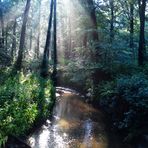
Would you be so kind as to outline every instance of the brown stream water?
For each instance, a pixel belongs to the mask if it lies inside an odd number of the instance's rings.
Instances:
[[[104,116],[101,112],[85,102],[85,98],[81,96],[75,92],[69,89],[57,87],[57,99],[53,112],[53,117],[52,121],[48,120],[46,122],[43,126],[30,136],[28,141],[29,145],[33,148],[122,148],[122,147],[118,141],[117,137],[112,133],[107,130],[104,120]]]

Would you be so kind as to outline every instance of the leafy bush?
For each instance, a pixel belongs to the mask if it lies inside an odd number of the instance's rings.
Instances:
[[[113,82],[108,82],[98,88],[101,99],[100,98],[100,103],[104,108],[112,117],[113,123],[114,121],[114,126],[123,131],[126,133],[125,138],[126,136],[125,140],[130,140],[134,138],[134,136],[138,136],[140,135],[147,130],[147,126],[148,122],[147,118],[148,114],[148,80],[144,74],[140,73],[132,76],[121,76],[123,77],[117,79]]]
[[[49,110],[53,102],[52,98],[52,94],[51,94],[53,89],[50,80],[43,80],[40,78],[34,75],[29,75],[25,76],[22,74],[18,74],[16,77],[12,78],[12,77],[7,80],[4,84],[0,86],[0,146],[5,144],[4,143],[6,142],[9,135],[13,135],[17,136],[25,134],[27,130],[29,130],[37,119],[43,117],[41,118],[47,117],[48,113],[49,115]]]
[[[1,67],[3,68],[0,67],[0,82],[1,86],[7,79],[9,74],[9,68],[5,68]]]

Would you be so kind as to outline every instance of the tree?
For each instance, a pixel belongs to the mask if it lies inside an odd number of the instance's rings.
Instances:
[[[23,22],[21,30],[20,43],[19,47],[18,56],[14,66],[13,72],[16,73],[16,72],[21,70],[22,66],[22,63],[24,51],[25,44],[26,30],[26,26],[28,18],[29,11],[30,7],[31,0],[27,0],[25,10],[23,16]]]
[[[133,42],[134,28],[134,5],[133,0],[131,0],[130,3],[130,42],[129,47],[132,48],[133,48],[134,44]]]
[[[139,41],[138,56],[138,62],[139,66],[140,66],[144,65],[145,53],[145,31],[144,33],[145,27],[145,14],[146,4],[146,0],[138,0],[139,10],[140,24],[140,30]]]
[[[38,2],[38,21],[39,19],[38,26],[38,31],[37,40],[37,44],[35,50],[36,55],[34,56],[38,59],[39,58],[39,54],[40,44],[40,40],[41,30],[40,32],[41,24],[40,26],[41,21],[40,23],[41,17],[41,0]]]
[[[94,2],[93,0],[88,0],[89,10],[90,8],[90,15],[91,21],[92,25],[91,23],[93,29],[95,30],[92,32],[93,36],[93,41],[98,41],[98,37],[97,26],[97,22],[95,9]]]
[[[44,50],[42,63],[41,68],[41,76],[45,78],[46,77],[48,76],[48,70],[49,56],[50,47],[51,41],[51,32],[52,24],[53,10],[53,5],[54,3],[53,2],[55,1],[51,0],[50,10],[50,14],[48,26],[47,37],[46,38],[46,42]]]
[[[57,84],[57,42],[56,44],[57,38],[57,32],[56,27],[57,29],[57,24],[56,19],[57,21],[56,8],[56,0],[54,0],[54,24],[53,25],[54,29],[53,33],[54,31],[54,45],[53,60],[53,78],[54,86],[58,85]]]
[[[17,23],[16,18],[15,18],[13,26],[13,32],[12,43],[11,56],[12,62],[14,59],[14,54],[16,51],[16,29]]]
[[[4,24],[3,11],[3,4],[1,0],[0,1],[0,23],[1,29],[0,42],[0,48],[4,48]]]
[[[109,0],[110,10],[110,14],[111,12],[110,17],[111,15],[110,22],[110,40],[111,44],[114,38],[114,0]]]
[[[94,41],[98,41],[98,37],[97,26],[97,21],[96,17],[95,4],[93,0],[86,0],[85,2],[82,0],[81,1],[81,2],[83,5],[85,9],[88,14],[90,23],[90,26],[89,26],[92,30],[92,40]]]

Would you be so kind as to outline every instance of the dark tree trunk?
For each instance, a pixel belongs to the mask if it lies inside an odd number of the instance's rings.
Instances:
[[[26,30],[26,26],[28,18],[29,11],[30,7],[30,4],[31,0],[27,0],[26,6],[25,9],[23,18],[23,22],[21,31],[20,42],[18,54],[18,57],[15,63],[14,68],[15,71],[13,72],[16,73],[17,71],[21,71],[22,65],[23,56],[24,52],[25,44]]]
[[[97,22],[95,9],[94,2],[93,0],[87,0],[88,6],[89,6],[89,10],[88,10],[90,14],[89,13],[91,21],[91,23],[90,21],[91,25],[92,29],[93,29],[92,36],[93,41],[98,41],[98,37],[97,26]]]
[[[40,53],[39,55],[40,45],[40,30],[39,28],[38,38],[37,36],[37,41],[36,54],[36,59],[39,59]]]
[[[134,27],[134,5],[132,1],[130,4],[130,42],[129,47],[132,48],[133,48],[134,44],[133,45],[133,41]]]
[[[83,45],[86,49],[87,45],[87,33],[85,31],[83,38]]]
[[[144,34],[145,26],[145,14],[146,4],[146,0],[138,0],[139,4],[139,9],[140,23],[140,32],[139,41],[138,56],[138,62],[139,66],[145,65],[144,64],[144,59],[146,55],[145,54],[145,32]]]
[[[40,32],[41,34],[40,30],[40,26],[41,12],[41,1],[39,1],[39,8],[38,6],[39,10],[39,15],[38,20],[39,18],[39,22],[38,25],[39,23],[38,28],[37,42],[36,53],[35,51],[36,55],[36,59],[39,59],[39,55],[40,45]]]
[[[110,3],[111,17],[110,24],[110,42],[112,43],[114,39],[114,0],[111,0],[109,1]]]
[[[46,42],[44,50],[43,58],[41,68],[41,76],[45,78],[48,76],[48,69],[49,55],[50,46],[51,40],[51,33],[52,23],[53,9],[53,0],[51,0],[50,11],[50,15],[49,19],[48,28]]]
[[[11,56],[12,62],[13,62],[16,50],[16,27],[17,23],[16,18],[13,25],[13,34],[12,43]]]
[[[5,50],[8,54],[8,35],[9,29],[9,25],[7,24],[5,31]]]
[[[3,11],[2,1],[0,0],[0,23],[1,29],[0,42],[0,48],[4,48],[4,24]]]
[[[54,27],[53,25],[54,29],[54,45],[53,60],[54,64],[53,65],[53,80],[54,86],[57,86],[57,42],[56,44],[57,38],[57,32],[56,27],[57,29],[56,18],[56,0],[54,0],[54,25],[53,23]]]

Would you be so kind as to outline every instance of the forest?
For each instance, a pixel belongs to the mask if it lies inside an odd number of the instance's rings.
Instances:
[[[25,147],[40,148],[138,148],[148,148],[148,47],[148,0],[0,0],[0,148],[21,148]],[[40,138],[34,138],[35,143],[33,147],[27,140],[29,135],[33,133],[37,134],[35,131],[43,125],[47,126],[48,130],[50,136],[43,135],[43,139],[48,139],[46,146],[44,141],[40,143]],[[102,133],[104,141],[100,139],[99,133]],[[45,124],[49,123],[51,128]],[[38,136],[42,137],[40,132]]]

